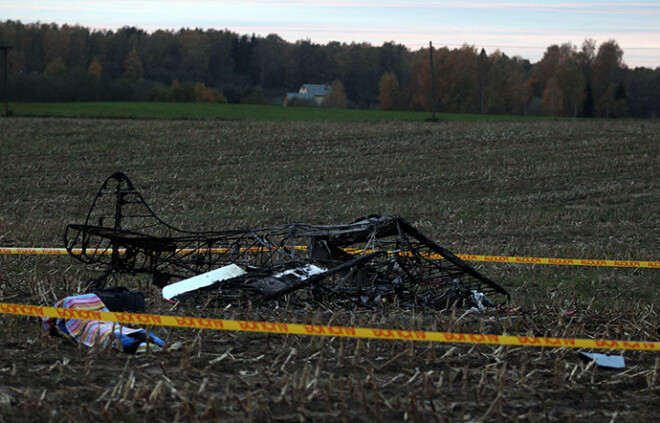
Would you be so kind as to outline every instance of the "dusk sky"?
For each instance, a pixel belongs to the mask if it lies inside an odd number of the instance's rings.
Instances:
[[[0,0],[0,19],[73,25],[77,24],[95,29],[115,29],[125,26],[133,26],[152,32],[158,29],[203,28],[226,29],[241,34],[254,34],[264,36],[274,33],[291,42],[304,39],[323,44],[331,41],[348,42],[367,42],[377,46],[390,40],[405,45],[413,51],[433,41],[434,46],[455,48],[465,43],[486,49],[489,54],[498,49],[511,56],[519,55],[536,63],[549,45],[571,42],[579,47],[585,38],[593,38],[598,44],[614,38],[624,51],[624,61],[629,67],[642,66],[654,68],[660,66],[660,1],[565,1],[561,0],[488,2],[484,1],[368,0],[276,0],[270,1],[254,0],[232,1],[198,0],[94,0],[76,1],[54,0]]]

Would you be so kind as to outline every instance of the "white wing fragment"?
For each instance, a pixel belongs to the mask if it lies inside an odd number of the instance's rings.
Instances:
[[[229,264],[229,265],[180,281],[163,287],[162,292],[163,298],[170,301],[175,297],[185,293],[191,292],[211,285],[217,282],[234,278],[245,274],[246,272],[242,268],[235,264]]]

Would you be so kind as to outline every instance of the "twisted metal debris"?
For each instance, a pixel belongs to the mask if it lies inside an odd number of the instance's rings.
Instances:
[[[375,308],[385,302],[407,307],[427,307],[442,309],[455,303],[466,306],[481,305],[481,294],[510,298],[505,289],[420,232],[403,218],[393,215],[370,215],[342,225],[314,225],[298,223],[243,230],[193,232],[176,228],[163,221],[151,209],[126,175],[116,172],[104,182],[94,200],[84,224],[71,224],[66,227],[65,242],[67,250],[73,257],[106,273],[146,273],[152,275],[154,284],[162,287],[173,281],[187,278],[233,264],[243,268],[245,273],[181,295],[175,299],[220,305],[250,302],[254,304],[268,304],[285,301],[293,305],[323,305],[337,307]]]

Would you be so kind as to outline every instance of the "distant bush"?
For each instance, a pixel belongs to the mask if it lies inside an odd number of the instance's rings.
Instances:
[[[227,103],[227,99],[222,94],[200,82],[197,83],[189,82],[180,83],[175,80],[170,87],[159,86],[154,88],[151,92],[150,99],[155,102],[167,102],[212,103]]]
[[[268,103],[268,99],[262,91],[256,90],[251,93],[240,99],[240,104],[252,104],[263,105]]]

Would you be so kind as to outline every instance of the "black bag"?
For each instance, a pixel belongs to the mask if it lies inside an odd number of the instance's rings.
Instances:
[[[130,291],[125,287],[106,287],[106,288],[94,290],[91,292],[98,296],[108,309],[109,311],[116,312],[135,312],[137,313],[145,311],[145,300],[143,294],[138,290]]]

